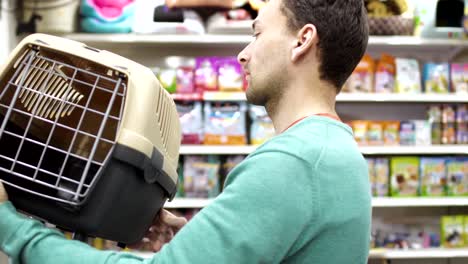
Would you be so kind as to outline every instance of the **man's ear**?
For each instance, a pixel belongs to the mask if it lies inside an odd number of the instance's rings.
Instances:
[[[294,47],[293,47],[291,59],[293,62],[297,61],[303,57],[312,49],[317,45],[319,40],[316,27],[312,24],[308,24],[298,31],[296,38],[296,43],[294,43]]]

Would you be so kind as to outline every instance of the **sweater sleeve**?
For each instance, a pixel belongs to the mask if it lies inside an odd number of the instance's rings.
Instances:
[[[231,172],[227,180],[225,189],[222,194],[193,218],[174,238],[171,242],[163,247],[161,251],[149,259],[143,259],[128,253],[119,253],[108,251],[100,251],[80,242],[67,240],[59,232],[43,227],[39,222],[23,217],[16,213],[11,203],[0,204],[0,248],[10,256],[15,264],[20,263],[30,264],[57,263],[69,264],[80,263],[120,263],[124,264],[143,263],[151,264],[164,263],[278,263],[290,253],[302,231],[311,224],[314,212],[313,201],[304,200],[303,195],[314,191],[309,184],[301,184],[301,181],[310,176],[310,168],[299,158],[282,152],[265,152],[252,155]]]

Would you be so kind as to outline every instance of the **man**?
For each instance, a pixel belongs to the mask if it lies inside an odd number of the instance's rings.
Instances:
[[[0,246],[15,262],[32,263],[178,263],[267,263],[366,264],[370,237],[371,201],[366,163],[353,138],[351,129],[340,121],[335,111],[335,97],[365,52],[368,38],[366,15],[362,0],[271,0],[261,11],[253,26],[255,39],[239,54],[239,60],[245,69],[249,84],[247,99],[251,103],[265,106],[273,122],[278,135],[260,147],[231,172],[226,182],[224,191],[216,200],[198,214],[177,233],[172,240],[150,259],[145,260],[127,253],[103,252],[95,250],[79,242],[66,240],[58,233],[42,227],[38,222],[20,217],[4,196],[0,198]],[[173,217],[165,216],[160,224],[170,231],[181,224],[168,223]]]

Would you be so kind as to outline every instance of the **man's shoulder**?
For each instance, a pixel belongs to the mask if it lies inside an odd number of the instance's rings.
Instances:
[[[325,140],[314,140],[319,137],[304,137],[294,133],[288,133],[290,134],[279,135],[266,142],[257,148],[249,157],[264,157],[268,156],[270,160],[275,159],[279,161],[275,164],[271,164],[271,166],[277,165],[281,167],[281,160],[291,157],[300,162],[312,163],[319,158],[320,154],[326,146]]]
[[[257,148],[250,156],[262,155],[262,154],[273,153],[280,158],[286,154],[316,165],[326,151],[337,152],[348,152],[353,153],[356,148],[356,144],[353,135],[343,125],[325,118],[318,117],[310,119],[300,123],[283,133],[274,137]]]
[[[322,127],[314,129],[307,129],[309,128],[304,126],[300,129],[294,128],[294,130],[288,131],[285,133],[276,136],[266,142],[257,148],[256,152],[279,152],[287,154],[297,154],[305,151],[307,154],[307,152],[320,150],[326,143],[326,139],[327,135]]]

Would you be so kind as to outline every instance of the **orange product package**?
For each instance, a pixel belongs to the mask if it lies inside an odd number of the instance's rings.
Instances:
[[[367,138],[367,143],[370,145],[383,145],[384,142],[383,137],[383,124],[382,122],[374,121],[370,121],[368,125]]]
[[[396,68],[395,57],[387,54],[382,54],[381,58],[377,64],[375,79],[375,93],[393,93],[395,89],[395,82]]]
[[[348,79],[346,83],[343,88],[343,92],[357,93],[361,92],[362,93],[369,93],[373,92],[373,81],[375,69],[375,63],[373,59],[370,55],[366,54],[364,56]]]
[[[399,138],[400,122],[398,121],[387,121],[383,123],[383,129],[384,129],[383,133],[383,137],[384,145],[399,145]]]
[[[360,121],[352,121],[351,123],[353,130],[354,135],[356,142],[360,145],[367,145],[367,135],[369,122],[367,121],[362,121],[358,120]]]

